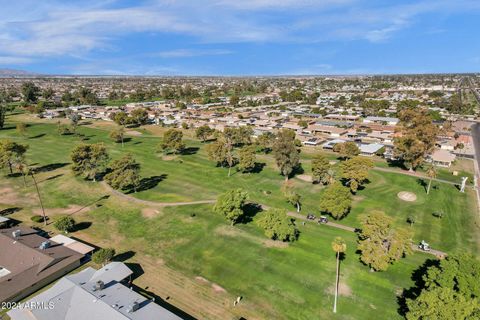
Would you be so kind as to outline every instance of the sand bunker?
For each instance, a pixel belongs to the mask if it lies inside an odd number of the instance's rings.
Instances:
[[[397,195],[401,200],[409,202],[413,202],[417,200],[417,196],[413,193],[412,192],[402,191],[403,192],[399,192]]]
[[[128,130],[130,131],[126,131],[127,136],[128,135],[135,136],[141,136],[142,134],[143,133],[133,130]]]
[[[312,176],[304,174],[299,174],[301,175],[296,175],[296,178],[300,179],[300,180],[308,182],[312,182]]]

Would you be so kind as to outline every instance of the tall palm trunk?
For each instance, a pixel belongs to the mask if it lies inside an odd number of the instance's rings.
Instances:
[[[430,178],[427,190],[427,196],[429,194],[431,186],[432,180],[432,178]]]
[[[339,252],[337,252],[337,256],[336,273],[335,291],[334,305],[333,312],[336,313],[337,309],[337,299],[338,295],[339,277]]]

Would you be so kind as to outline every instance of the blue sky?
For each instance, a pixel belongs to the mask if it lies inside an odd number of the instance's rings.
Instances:
[[[114,74],[157,75],[223,75],[358,74],[462,72],[480,72],[480,0],[425,0],[421,1],[351,0],[150,0],[143,1],[89,0],[74,1],[60,0],[0,0],[0,68],[12,68],[52,74]]]

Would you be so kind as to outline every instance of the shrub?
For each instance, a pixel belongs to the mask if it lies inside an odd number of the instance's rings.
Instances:
[[[44,222],[44,220],[43,216],[39,215],[35,215],[30,217],[31,221],[38,223]]]
[[[111,248],[101,248],[92,255],[92,260],[94,263],[104,265],[112,259],[115,255],[115,249]]]
[[[54,227],[60,231],[67,232],[73,230],[74,226],[75,226],[75,222],[73,218],[66,216],[65,216],[58,219],[54,222]]]

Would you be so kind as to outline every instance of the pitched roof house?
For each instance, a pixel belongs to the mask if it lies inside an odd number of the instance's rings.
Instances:
[[[76,274],[65,276],[49,289],[44,291],[25,303],[26,308],[13,309],[7,313],[12,320],[81,320],[85,319],[92,320],[176,320],[181,318],[164,308],[127,287],[121,282],[133,273],[123,262],[112,262],[98,270],[89,267]]]

